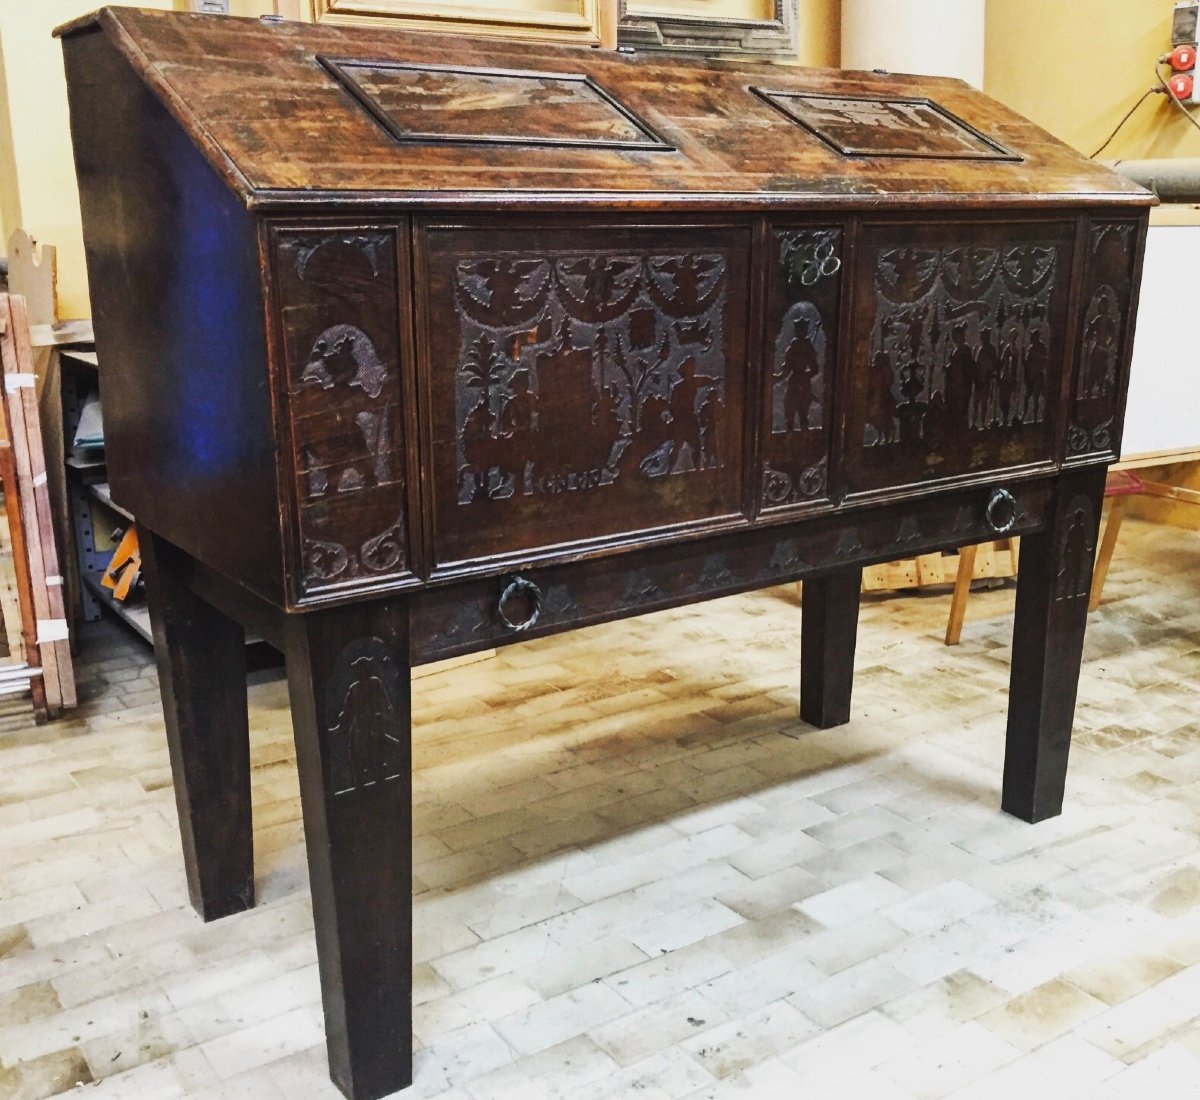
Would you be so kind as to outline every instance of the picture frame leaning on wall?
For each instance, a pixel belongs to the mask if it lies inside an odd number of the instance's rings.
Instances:
[[[798,41],[798,0],[739,0],[727,5],[734,13],[716,16],[704,13],[714,7],[710,0],[686,0],[666,12],[640,0],[619,0],[618,43],[639,50],[701,54],[712,56],[728,55],[782,57],[795,55]]]

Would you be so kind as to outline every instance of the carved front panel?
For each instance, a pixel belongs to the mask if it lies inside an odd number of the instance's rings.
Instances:
[[[722,229],[659,230],[611,228],[513,231],[432,229],[424,237],[428,297],[425,308],[426,383],[432,422],[437,559],[444,562],[629,533],[736,514],[741,510],[742,422],[745,361],[748,233]]]
[[[775,229],[769,248],[768,302],[763,361],[766,369],[761,494],[762,510],[773,510],[827,499],[834,371],[837,355],[840,293],[844,243],[840,227]]]
[[[1127,377],[1129,324],[1138,236],[1135,222],[1092,223],[1088,239],[1086,271],[1076,366],[1068,407],[1067,453],[1070,458],[1096,453],[1114,453],[1118,441],[1115,420],[1120,407]]]
[[[276,257],[281,303],[303,592],[403,574],[409,566],[403,458],[396,239],[392,232],[308,231],[277,234]]]
[[[846,437],[846,465],[849,491],[860,492],[1047,462],[1052,458],[1064,350],[1073,236],[1071,224],[961,225],[938,226],[871,225],[861,231],[856,282],[854,375]]]

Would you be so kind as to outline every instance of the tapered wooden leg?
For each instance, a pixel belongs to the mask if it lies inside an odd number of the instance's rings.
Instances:
[[[944,643],[948,646],[959,644],[968,599],[973,578],[978,546],[974,544],[959,548],[959,562]]]
[[[804,580],[801,640],[801,716],[806,722],[823,729],[843,724],[849,720],[853,678],[853,670],[863,569],[853,567],[828,576]]]
[[[289,616],[285,626],[287,668],[297,752],[331,1077],[352,1100],[372,1100],[407,1086],[412,1078],[411,1020],[411,809],[410,682],[407,605],[401,598]]]
[[[190,898],[195,909],[207,921],[249,909],[254,903],[253,850],[244,629],[194,594],[186,584],[187,558],[179,549],[148,532],[142,530],[142,558]]]
[[[1052,521],[1047,531],[1023,537],[1020,550],[1002,806],[1009,813],[1033,823],[1061,813],[1088,606],[1088,601],[1106,473],[1102,467],[1061,476]]]
[[[1091,594],[1089,601],[1089,611],[1097,610],[1100,602],[1128,502],[1130,497],[1126,495],[1111,497],[1108,515],[1093,574]]]

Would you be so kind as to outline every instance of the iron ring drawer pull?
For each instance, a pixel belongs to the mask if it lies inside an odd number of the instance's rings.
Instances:
[[[992,530],[998,534],[1005,534],[1014,527],[1018,514],[1017,502],[1010,492],[1002,488],[996,488],[992,493],[986,507],[986,519]]]
[[[542,593],[537,585],[524,577],[517,575],[512,578],[502,591],[497,604],[497,613],[504,626],[515,632],[527,631],[536,625],[540,617],[542,606]],[[515,619],[510,615],[510,611],[521,612],[524,604],[529,606],[523,617]]]

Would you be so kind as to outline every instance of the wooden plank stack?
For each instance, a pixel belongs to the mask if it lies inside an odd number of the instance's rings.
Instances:
[[[0,430],[0,466],[12,547],[30,686],[38,721],[54,717],[64,708],[76,706],[76,694],[63,593],[63,584],[55,541],[40,420],[38,412],[30,328],[24,299],[18,295],[0,295],[0,367],[4,384]]]

